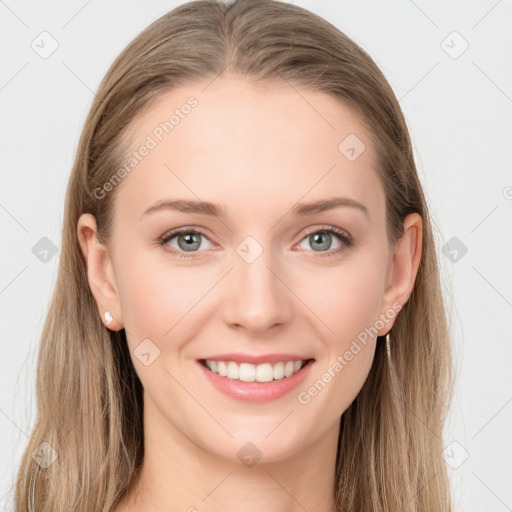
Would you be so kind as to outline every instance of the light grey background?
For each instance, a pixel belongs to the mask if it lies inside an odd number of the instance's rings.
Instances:
[[[419,172],[434,218],[447,299],[453,311],[452,318],[457,379],[455,395],[446,429],[445,450],[458,511],[512,511],[512,384],[510,376],[512,357],[512,229],[512,65],[512,2],[508,0],[434,2],[405,0],[382,3],[376,0],[294,0],[294,4],[305,7],[330,21],[367,50],[386,75],[402,105],[413,139]],[[2,240],[0,282],[1,353],[0,369],[0,510],[12,510],[14,472],[36,416],[35,379],[38,342],[57,272],[65,190],[82,125],[96,89],[106,70],[125,45],[152,21],[182,2],[157,0],[142,2],[85,0],[36,2],[0,0],[0,52],[1,160],[0,217]],[[31,249],[45,236],[57,246],[57,254],[44,263]],[[40,55],[52,49],[52,44],[59,44],[54,54]]]

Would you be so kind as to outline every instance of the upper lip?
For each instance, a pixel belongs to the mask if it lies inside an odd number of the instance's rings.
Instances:
[[[249,363],[255,365],[267,363],[274,364],[279,362],[296,361],[304,361],[312,358],[294,354],[284,353],[268,354],[256,356],[248,354],[236,353],[230,353],[226,354],[222,354],[209,356],[201,359],[203,360],[226,361],[233,361],[239,363]]]

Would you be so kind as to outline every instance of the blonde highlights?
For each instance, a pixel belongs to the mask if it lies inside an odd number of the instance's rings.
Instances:
[[[443,456],[442,432],[452,388],[451,349],[431,218],[417,173],[408,129],[398,102],[388,82],[369,55],[330,23],[302,8],[274,0],[239,0],[229,3],[201,0],[183,4],[152,23],[123,50],[103,78],[85,122],[67,189],[60,258],[57,280],[41,338],[37,370],[37,417],[16,478],[15,512],[110,511],[119,503],[133,484],[143,459],[142,386],[131,361],[124,331],[112,332],[105,329],[89,287],[85,263],[75,231],[80,214],[91,213],[97,219],[99,237],[107,244],[112,234],[112,204],[120,186],[98,194],[127,159],[131,123],[163,93],[187,83],[213,79],[224,73],[232,73],[254,82],[287,83],[325,92],[356,110],[371,136],[378,156],[378,172],[385,191],[388,242],[391,248],[402,234],[404,217],[416,211],[423,219],[422,258],[411,297],[397,315],[391,334],[391,357],[387,357],[385,343],[378,343],[372,368],[360,393],[341,417],[336,466],[336,502],[339,512],[445,512],[452,510],[449,483]],[[46,469],[31,456],[46,442],[59,456]]]

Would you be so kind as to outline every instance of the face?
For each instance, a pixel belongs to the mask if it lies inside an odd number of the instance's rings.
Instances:
[[[384,191],[375,169],[376,156],[368,135],[354,111],[327,94],[281,85],[255,85],[234,77],[220,77],[204,89],[204,84],[176,89],[161,96],[134,124],[131,149],[149,148],[119,185],[115,199],[114,230],[109,259],[114,292],[108,307],[125,330],[133,362],[144,388],[146,421],[157,423],[163,431],[176,431],[207,452],[238,463],[240,447],[251,441],[264,461],[274,461],[291,456],[338,428],[340,417],[361,390],[373,362],[377,334],[385,335],[393,325],[376,322],[390,311],[393,297],[387,293],[392,262],[386,237]],[[208,202],[218,206],[217,216],[208,208],[196,211],[160,206],[169,201]],[[246,361],[264,365],[227,365],[228,376],[215,375],[201,361],[217,359],[216,368],[222,373],[220,360],[236,361]],[[309,361],[298,373],[266,382],[243,382],[259,376],[262,381],[296,369],[298,365],[268,366],[269,362]],[[337,207],[308,209],[301,205],[344,198]],[[165,123],[178,108],[171,130]]]

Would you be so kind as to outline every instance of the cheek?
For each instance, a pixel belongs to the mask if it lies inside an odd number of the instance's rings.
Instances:
[[[371,327],[378,318],[385,276],[384,269],[380,263],[366,258],[354,258],[342,263],[337,267],[325,268],[315,273],[311,272],[308,279],[302,280],[299,295],[309,309],[310,308],[327,327],[325,332],[331,334],[333,339],[343,342],[355,337],[366,328]]]
[[[292,271],[283,277],[301,300],[299,302],[291,291],[289,301],[296,303],[297,308],[306,307],[304,314],[311,315],[311,311],[334,332],[336,336],[352,334],[354,329],[363,329],[375,321],[382,294],[385,270],[380,262],[362,255],[348,259],[330,267],[309,265],[305,269],[301,264],[297,275]],[[125,325],[139,331],[142,326],[161,334],[166,331],[207,293],[216,280],[212,278],[212,267],[192,266],[179,262],[166,262],[164,256],[156,263],[148,264],[149,257],[143,250],[138,254],[131,250],[130,256],[117,263],[119,269],[118,286]]]
[[[185,263],[167,261],[165,255],[159,256],[156,260],[146,251],[131,251],[130,255],[119,263],[119,292],[123,318],[127,333],[133,344],[138,339],[148,338],[154,340],[162,349],[168,339],[175,339],[177,333],[187,326],[187,322],[201,311],[201,298],[206,295],[214,283],[211,270],[188,267]],[[153,247],[152,252],[160,250]]]
[[[137,252],[132,250],[117,263],[119,270],[117,277],[119,296],[126,332],[138,337],[158,338],[169,328],[169,324],[172,319],[167,317],[168,313],[166,309],[168,304],[176,304],[180,292],[181,286],[161,269],[152,264],[148,264],[148,259],[143,251]],[[166,294],[165,301],[162,294]]]
[[[317,371],[304,390],[307,395],[310,389],[312,396],[321,395],[316,406],[320,409],[331,410],[333,414],[340,415],[347,409],[359,393],[367,378],[373,363],[376,345],[376,335],[372,328],[379,316],[379,308],[382,290],[381,284],[383,279],[378,268],[374,265],[372,271],[368,264],[360,265],[347,265],[314,284],[307,282],[308,289],[314,293],[309,295],[310,299],[309,306],[328,328],[322,325],[319,331],[323,333],[324,356],[319,362]],[[318,290],[317,285],[323,285],[323,293]]]

